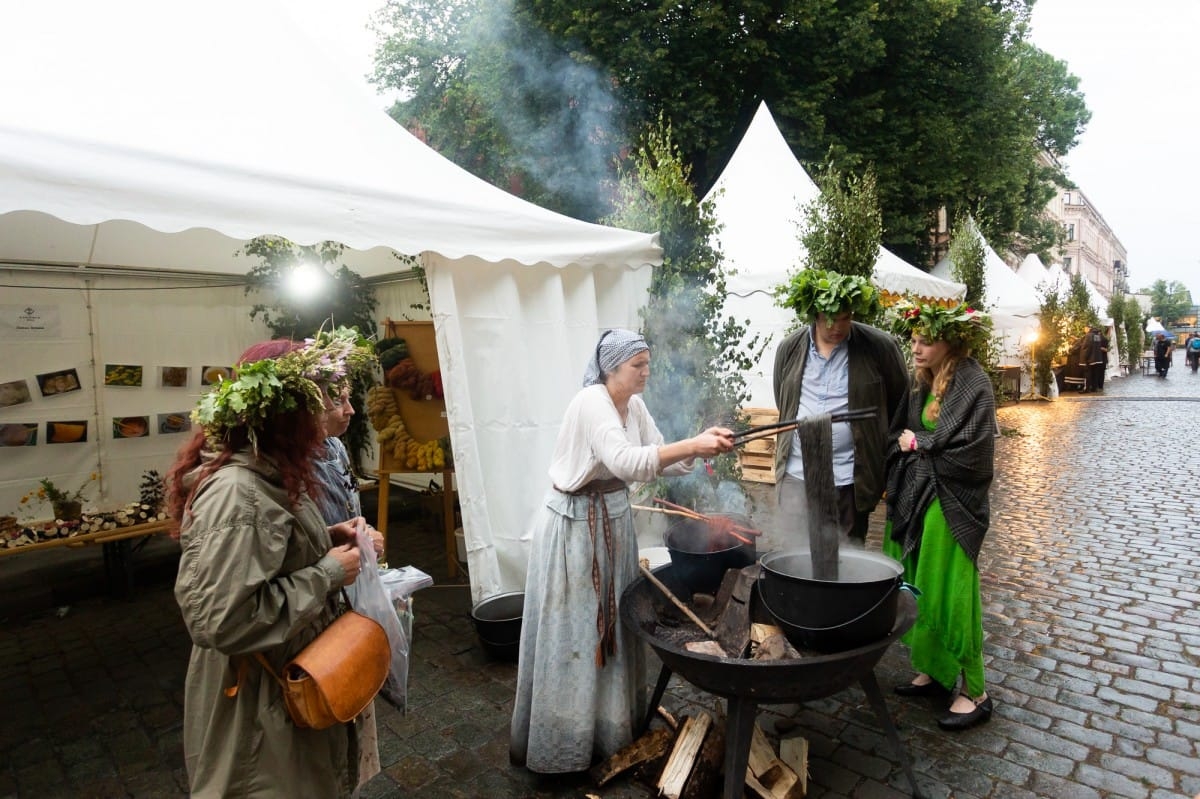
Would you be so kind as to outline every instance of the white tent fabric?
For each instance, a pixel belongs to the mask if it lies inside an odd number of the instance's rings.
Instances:
[[[983,245],[985,256],[985,289],[987,310],[992,316],[996,333],[1001,340],[1001,365],[1019,365],[1023,359],[1023,351],[1036,337],[1041,300],[1033,286],[1021,279],[985,241],[973,222],[969,222],[967,228],[969,234],[976,236]],[[931,270],[932,274],[947,279],[953,278],[952,263],[948,255]]]
[[[583,223],[523,202],[452,165],[394,123],[303,34],[277,0],[214,0],[200,9],[152,0],[0,4],[0,25],[6,40],[0,56],[0,262],[244,274],[253,264],[234,255],[248,237],[275,233],[303,245],[331,239],[361,250],[346,261],[366,277],[403,271],[394,253],[419,254],[427,272],[463,510],[472,585],[477,597],[522,587],[526,565],[525,527],[546,487],[546,470],[558,422],[601,326],[636,326],[653,265],[662,260],[654,236]]]
[[[777,306],[771,292],[802,265],[806,254],[799,235],[803,207],[819,196],[819,189],[795,157],[763,102],[726,167],[704,200],[712,203],[720,228],[716,241],[732,273],[727,282],[726,315],[748,325],[749,336],[760,336],[759,346],[765,347],[755,367],[746,376],[749,392],[748,407],[774,408],[772,381],[774,348],[796,323],[795,313]],[[911,293],[927,297],[958,299],[966,293],[963,284],[938,279],[912,266],[882,247],[875,269],[874,281],[879,287],[896,294]]]

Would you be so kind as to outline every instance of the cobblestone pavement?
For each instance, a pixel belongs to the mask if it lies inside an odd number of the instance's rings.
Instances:
[[[953,736],[936,728],[937,709],[924,701],[885,697],[926,797],[1072,797],[1191,798],[1200,792],[1200,523],[1194,488],[1200,481],[1200,377],[1184,369],[1181,355],[1167,379],[1136,375],[1108,382],[1104,395],[1067,395],[1056,402],[1024,402],[1001,409],[991,528],[981,559],[988,687],[997,704],[991,723]],[[173,545],[163,540],[143,552],[138,592],[130,599],[108,599],[93,576],[102,572],[98,551],[38,553],[0,561],[0,678],[4,687],[0,724],[0,797],[173,797],[186,795],[180,752],[181,692],[189,645],[171,594]],[[654,791],[626,777],[598,790],[583,779],[540,781],[507,762],[507,732],[516,668],[485,659],[468,618],[469,591],[447,578],[437,526],[394,505],[391,563],[416,563],[439,582],[417,594],[408,714],[380,703],[382,774],[365,786],[364,797],[650,797]],[[793,729],[810,739],[810,797],[881,797],[907,796],[908,784],[860,689],[852,688],[818,702],[763,707],[758,720],[770,737]],[[672,713],[723,712],[723,703],[675,678],[663,702]],[[875,670],[884,690],[910,677],[904,647],[894,646]],[[773,510],[770,488],[754,487],[754,522],[769,532]],[[878,547],[878,519],[869,546]]]

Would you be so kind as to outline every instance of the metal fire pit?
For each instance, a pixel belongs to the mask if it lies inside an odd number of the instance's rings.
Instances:
[[[889,714],[873,670],[890,645],[911,627],[917,616],[916,601],[907,592],[900,596],[896,622],[890,634],[876,642],[851,650],[796,659],[764,661],[712,656],[690,652],[684,648],[687,642],[707,640],[702,632],[684,619],[655,586],[642,576],[629,585],[621,597],[620,612],[622,622],[653,648],[663,662],[644,727],[648,725],[673,672],[700,689],[727,699],[726,751],[724,762],[724,799],[738,799],[742,796],[753,728],[759,704],[803,702],[827,697],[859,682],[881,725],[897,752],[915,797],[919,795],[909,759]],[[654,571],[655,576],[678,595],[689,595],[667,565]],[[751,618],[759,614],[752,607]]]

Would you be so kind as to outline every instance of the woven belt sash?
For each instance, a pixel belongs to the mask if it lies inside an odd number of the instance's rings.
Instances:
[[[608,656],[615,656],[617,650],[616,637],[616,602],[614,580],[615,565],[611,524],[605,501],[605,494],[626,489],[626,484],[621,479],[613,478],[604,480],[594,480],[573,491],[564,491],[555,486],[559,492],[572,496],[585,496],[589,497],[588,510],[588,528],[593,552],[592,567],[592,580],[598,603],[596,626],[598,635],[598,642],[595,654],[595,664],[602,669],[606,664]],[[606,585],[602,586],[599,562],[595,556],[597,532],[596,525],[598,503],[599,506],[604,545],[609,567]]]

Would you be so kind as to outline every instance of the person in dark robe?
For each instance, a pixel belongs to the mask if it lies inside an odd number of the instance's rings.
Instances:
[[[1103,391],[1104,380],[1106,371],[1109,346],[1109,341],[1098,326],[1092,326],[1084,336],[1083,356],[1081,360],[1087,367],[1087,379],[1085,391],[1092,392]]]
[[[1166,377],[1171,365],[1171,357],[1172,353],[1171,344],[1162,332],[1158,332],[1156,335],[1153,349],[1155,362],[1155,367],[1157,375],[1162,378]]]

